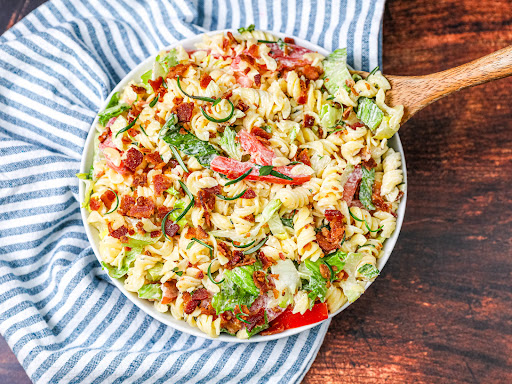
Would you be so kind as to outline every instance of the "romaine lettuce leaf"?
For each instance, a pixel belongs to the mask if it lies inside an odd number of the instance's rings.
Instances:
[[[336,126],[337,122],[342,118],[343,110],[334,107],[329,104],[322,105],[320,112],[320,125],[325,129],[331,129]]]
[[[340,86],[345,85],[346,80],[352,80],[352,77],[346,65],[347,57],[347,53],[346,48],[342,49],[337,49],[330,54],[323,60],[324,76],[325,80],[324,84],[329,93],[333,95],[337,92]]]
[[[366,280],[371,280],[378,276],[380,272],[378,268],[377,268],[372,264],[367,263],[358,268],[357,272],[358,274],[363,276]]]
[[[230,127],[226,127],[220,141],[220,145],[223,150],[227,153],[229,157],[239,161],[241,161],[242,157],[242,152],[240,148],[240,144],[235,141],[236,131],[230,129]]]
[[[145,284],[138,290],[138,294],[139,298],[150,299],[158,301],[161,301],[162,297],[162,292],[160,284]]]
[[[163,265],[163,263],[158,262],[151,268],[147,270],[147,274],[146,278],[151,281],[155,282],[161,279],[163,275],[162,271]]]
[[[248,266],[237,267],[224,273],[224,280],[220,286],[220,291],[213,296],[212,305],[218,315],[219,314],[228,311],[233,311],[237,306],[247,305],[249,308],[259,295],[259,290],[255,285],[252,276],[255,270],[255,265],[246,265]]]
[[[374,101],[370,99],[365,97],[360,97],[359,101],[357,113],[357,117],[368,127],[373,131],[379,126],[384,116],[384,112],[380,109]]]
[[[365,166],[361,167],[362,171],[362,177],[359,194],[359,199],[364,206],[368,210],[375,210],[376,208],[372,202],[372,198],[373,186],[375,179],[375,169],[367,170]]]
[[[119,267],[113,266],[104,262],[102,264],[108,271],[109,275],[114,278],[120,278],[126,275],[129,269],[132,265],[137,255],[141,254],[143,248],[139,247],[140,248],[133,248],[129,251],[121,250],[125,253],[122,261]]]
[[[99,119],[99,123],[103,126],[105,126],[111,118],[117,116],[131,108],[129,104],[123,103],[119,103],[119,92],[115,92],[112,96],[107,106],[103,112],[98,115]]]

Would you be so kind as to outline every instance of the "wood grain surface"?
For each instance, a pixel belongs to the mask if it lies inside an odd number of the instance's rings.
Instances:
[[[512,383],[512,106],[512,79],[508,78],[461,91],[419,112],[400,131],[408,166],[408,205],[403,228],[393,254],[379,278],[357,302],[333,320],[319,353],[303,383],[310,384],[354,383]],[[388,0],[385,11],[383,40],[385,73],[400,75],[422,75],[456,66],[512,44],[512,0]],[[0,383],[20,384],[30,382],[5,343],[0,342]],[[43,0],[14,1],[1,0],[0,27],[6,29]]]

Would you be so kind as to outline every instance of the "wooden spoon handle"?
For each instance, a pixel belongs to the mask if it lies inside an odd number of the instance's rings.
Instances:
[[[460,66],[425,76],[414,76],[410,77],[390,76],[390,81],[393,87],[388,98],[388,105],[404,104],[405,108],[405,113],[402,123],[409,119],[414,113],[435,101],[447,95],[459,90],[497,79],[512,75],[512,45],[505,48]]]

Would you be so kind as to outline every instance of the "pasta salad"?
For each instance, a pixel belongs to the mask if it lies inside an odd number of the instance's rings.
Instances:
[[[387,142],[399,128],[403,107],[385,105],[385,93],[391,85],[377,68],[364,78],[348,70],[345,49],[337,49],[326,57],[296,44],[292,38],[281,39],[250,27],[233,32],[207,36],[190,52],[179,46],[159,53],[152,68],[113,96],[104,111],[99,114],[94,144],[95,151],[90,173],[77,175],[87,184],[83,205],[89,212],[87,221],[99,231],[101,264],[113,278],[123,279],[125,288],[154,303],[157,310],[184,321],[214,338],[223,332],[242,338],[272,334],[324,320],[347,302],[354,302],[364,291],[366,284],[380,274],[377,265],[385,241],[396,228],[396,212],[404,189],[400,154],[389,147]]]

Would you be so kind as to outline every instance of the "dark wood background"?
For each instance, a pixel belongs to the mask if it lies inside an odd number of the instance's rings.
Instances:
[[[432,105],[409,121],[400,131],[408,166],[408,203],[404,225],[394,252],[382,274],[366,293],[355,304],[334,319],[318,355],[304,381],[308,384],[355,383],[512,383],[512,110],[512,77],[460,92]],[[404,75],[426,74],[461,64],[512,44],[512,0],[388,0],[385,10],[383,44],[385,73]],[[0,32],[9,28],[44,0],[0,0]],[[5,342],[0,337],[0,382],[19,384],[30,381]]]

